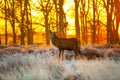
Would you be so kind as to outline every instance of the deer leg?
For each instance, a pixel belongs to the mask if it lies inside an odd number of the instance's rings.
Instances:
[[[79,54],[81,58],[82,56],[80,49],[77,49],[78,56]]]
[[[64,55],[64,51],[63,49],[61,54],[62,56],[62,62],[64,58],[63,53]]]
[[[78,54],[76,49],[74,49],[75,55],[75,60]]]
[[[82,52],[78,49],[74,49],[75,55],[75,59],[77,59],[78,58],[79,60],[79,55],[82,56],[81,53]]]
[[[64,49],[59,49],[60,53],[59,54],[59,60],[60,58],[63,62],[63,57]]]
[[[78,48],[77,50],[80,55],[81,53],[81,52]]]
[[[61,49],[59,49],[59,61],[61,58]]]

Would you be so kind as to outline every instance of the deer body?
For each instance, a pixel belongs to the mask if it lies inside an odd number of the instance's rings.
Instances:
[[[80,54],[80,41],[77,39],[76,38],[58,38],[54,32],[50,32],[50,37],[52,41],[52,44],[55,46],[59,48],[60,53],[59,53],[59,58],[62,55],[62,57],[63,57],[63,52],[64,52],[64,50],[73,50],[75,52],[75,57]],[[63,59],[63,58],[62,58]]]

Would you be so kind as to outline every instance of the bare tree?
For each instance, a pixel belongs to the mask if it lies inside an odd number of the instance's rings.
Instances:
[[[36,9],[38,9],[40,11],[42,11],[44,16],[45,21],[44,22],[45,26],[46,38],[46,44],[49,45],[50,44],[50,40],[48,39],[49,33],[49,29],[48,24],[49,18],[48,17],[50,12],[52,8],[52,4],[51,0],[37,0],[40,6],[39,8],[37,6]]]
[[[20,14],[21,18],[21,21],[19,22],[21,22],[19,27],[20,27],[21,36],[20,37],[20,44],[23,45],[25,44],[25,38],[24,40],[25,36],[25,32],[24,28],[25,30],[24,26],[24,22],[25,10],[21,10],[23,9],[22,3],[23,5],[23,1],[21,0],[20,0],[19,4],[20,2],[20,10],[21,16]]]
[[[18,1],[20,5],[19,8],[20,6],[20,12],[21,14],[20,15],[21,19],[19,20],[18,18],[17,20],[19,23],[20,33],[21,31],[20,40],[20,44],[24,45],[25,43],[25,37],[27,37],[27,43],[28,45],[33,44],[33,35],[32,22],[31,12],[31,8],[29,0],[23,0],[25,1],[19,0],[21,1]]]
[[[79,19],[78,9],[80,0],[74,0],[75,6],[75,24],[76,36],[77,39],[80,39],[80,32]]]
[[[6,14],[5,15],[5,31],[6,35],[5,38],[6,42],[5,40],[5,44],[7,44],[8,37],[7,33],[8,35],[7,30],[7,19],[11,25],[13,33],[12,36],[14,45],[16,42],[16,38],[15,25],[15,7],[14,9],[15,5],[14,6],[15,1],[14,0],[10,1],[11,0],[6,0],[4,1],[5,3],[5,9],[4,7],[2,8],[1,9],[2,13]]]
[[[4,11],[3,11],[7,16],[7,18],[11,25],[13,34],[12,36],[14,45],[16,42],[16,38],[15,25],[15,8],[14,10],[15,4],[14,5],[15,1],[13,0],[12,1],[8,0],[7,3],[7,8],[6,6],[7,10],[7,12],[6,14],[4,9],[3,8]]]
[[[112,18],[113,6],[113,2],[112,4],[110,3],[114,0],[107,0],[106,10],[107,12],[107,43],[113,43],[112,40],[112,34],[113,36],[112,31]]]
[[[120,19],[120,14],[119,16],[120,10],[120,1],[118,0],[114,0],[115,5],[115,9],[114,14],[116,23],[115,27],[116,26],[114,29],[115,34],[116,38],[115,39],[115,43],[119,43],[120,44],[119,38],[118,27],[119,29]]]
[[[13,0],[12,1],[12,6],[11,4],[12,8],[12,15],[11,13],[12,19],[12,24],[11,22],[12,26],[12,30],[13,28],[12,32],[13,30],[13,43],[16,44],[16,38],[15,25],[15,7],[14,9],[15,4],[14,6],[15,1]]]
[[[57,30],[60,30],[62,28],[61,25],[62,27],[65,22],[66,24],[66,13],[65,15],[63,7],[64,3],[64,0],[53,0],[54,6],[55,4],[56,14],[56,24]],[[58,33],[60,37],[66,37],[66,27],[64,30]]]
[[[56,25],[57,31],[59,28],[58,29],[59,26],[59,2],[58,1],[60,0],[53,0],[53,2],[55,6],[56,19]]]
[[[93,20],[92,33],[92,43],[94,44],[96,41],[96,32],[95,19],[95,11],[96,9],[95,4],[96,6],[95,2],[97,1],[93,0]]]
[[[63,8],[64,0],[59,0],[59,28],[60,30],[62,25],[63,27],[64,22],[67,22],[63,20],[65,19],[63,18],[66,18]],[[60,36],[62,37],[66,37],[65,30],[64,30],[60,32]]]
[[[120,21],[119,14],[119,5],[117,4],[120,4],[120,1],[118,0],[107,0],[107,2],[104,1],[106,0],[103,0],[104,5],[107,13],[106,12],[107,16],[106,19],[107,17],[107,43],[114,44],[119,43],[119,37],[118,30],[118,26]],[[115,22],[116,20],[116,24],[115,26]]]
[[[31,10],[29,0],[25,0],[24,5],[25,14],[26,16],[25,17],[26,21],[25,19],[25,24],[27,35],[27,43],[28,45],[33,44],[33,37],[32,28],[31,15]]]
[[[88,43],[88,33],[87,28],[88,30],[87,25],[87,18],[89,10],[89,5],[90,0],[86,1],[87,0],[81,0],[80,3],[81,7],[80,5],[80,20],[81,26],[80,24],[81,28],[81,31],[80,29],[82,36],[81,38],[80,38],[83,45]],[[86,4],[87,2],[88,4]]]
[[[7,30],[7,0],[4,0],[5,6],[5,43],[7,46],[8,40],[8,36],[7,33],[8,35]]]

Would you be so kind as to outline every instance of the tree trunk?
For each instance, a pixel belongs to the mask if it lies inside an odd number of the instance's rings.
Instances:
[[[12,0],[12,5],[13,3],[12,8],[12,27],[13,31],[12,29],[13,33],[13,43],[16,44],[16,39],[15,26],[15,13],[14,4],[14,0]]]
[[[74,0],[75,6],[75,24],[76,36],[77,39],[80,39],[80,33],[79,20],[78,8],[79,6],[79,0]]]
[[[30,24],[29,20],[28,7],[28,0],[25,0],[25,6],[26,18],[26,23],[25,21],[27,32],[27,44],[30,45],[31,43],[30,30],[29,26],[30,28],[29,24]]]
[[[95,0],[93,0],[93,21],[92,34],[92,43],[93,45],[96,41],[96,32],[95,19]]]
[[[32,18],[30,5],[29,4],[30,16],[30,34],[31,40],[31,44],[33,44],[33,35],[32,22]]]
[[[63,8],[63,4],[64,0],[59,0],[59,30],[61,30],[64,23],[64,16],[65,16]],[[64,30],[60,32],[59,36],[62,37],[66,37],[65,30],[64,32],[65,28]]]
[[[25,40],[24,39],[25,35],[24,28],[24,21],[25,9],[23,12],[22,7],[23,9],[22,4],[22,0],[20,0],[20,5],[21,13],[21,17],[20,30],[21,34],[20,39],[20,44],[23,45],[25,44]]]
[[[6,2],[8,1],[4,0],[5,4],[5,43],[7,46],[8,40],[8,36],[7,32],[8,34],[7,29],[7,12],[8,14],[7,7],[7,3]]]
[[[59,10],[58,5],[59,7],[58,2],[58,0],[53,0],[54,6],[55,4],[56,16],[56,29],[58,32],[59,28]]]
[[[120,7],[119,4],[120,6],[120,1],[119,0],[115,0],[115,12],[116,24],[116,32],[115,30],[116,34],[115,37],[116,35],[116,43],[120,44],[119,39],[119,35],[118,31],[120,20],[120,14],[119,16],[120,11]]]
[[[44,13],[45,21],[45,25],[46,37],[46,44],[49,45],[50,45],[50,41],[48,37],[49,36],[49,32],[48,21],[48,13],[46,13],[45,15]]]
[[[29,16],[30,16],[31,12],[29,15],[30,6],[29,1],[27,0],[25,0],[25,13],[26,17],[25,26],[27,30],[27,44],[30,45],[34,42],[31,41],[33,41],[32,37],[33,39],[32,34],[32,25],[31,27],[32,23],[29,21],[31,21]]]
[[[112,26],[113,28],[112,21],[112,14],[113,8],[113,4],[112,4],[109,2],[113,0],[107,0],[107,9],[106,7],[107,13],[107,43],[109,44],[113,44],[114,42],[114,40],[113,40],[115,36],[114,37],[113,33],[114,35],[113,30]]]

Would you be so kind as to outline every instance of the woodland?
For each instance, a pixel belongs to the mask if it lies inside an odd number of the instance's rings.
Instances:
[[[120,36],[120,27],[119,29],[120,23],[120,0],[0,0],[0,80],[120,80]]]
[[[65,22],[68,22],[68,25],[61,31],[56,34],[60,37],[62,37],[69,38],[74,37],[80,40],[81,41],[81,45],[90,44],[99,44],[97,45],[104,44],[119,44],[119,36],[120,28],[119,30],[120,14],[119,16],[120,10],[120,1],[118,0],[0,0],[0,25],[1,23],[0,29],[1,33],[0,34],[0,43],[3,44],[19,44],[23,45],[40,44],[45,44],[49,45],[50,43],[50,39],[48,38],[49,34],[49,30],[56,31],[61,30],[61,29]]]

